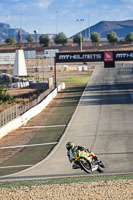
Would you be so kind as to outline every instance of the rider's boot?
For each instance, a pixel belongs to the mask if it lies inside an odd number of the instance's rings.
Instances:
[[[72,167],[73,169],[77,169],[81,167],[77,164],[78,163],[73,162]]]

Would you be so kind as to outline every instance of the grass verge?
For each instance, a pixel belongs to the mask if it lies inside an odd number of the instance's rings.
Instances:
[[[47,185],[54,184],[67,184],[79,182],[90,182],[105,181],[122,180],[129,180],[133,179],[133,174],[126,174],[124,175],[112,175],[106,176],[108,175],[104,176],[89,176],[83,177],[67,178],[52,179],[46,180],[39,180],[23,181],[6,182],[1,182],[0,184],[0,188],[9,188],[13,187],[28,186],[28,187],[31,186]]]

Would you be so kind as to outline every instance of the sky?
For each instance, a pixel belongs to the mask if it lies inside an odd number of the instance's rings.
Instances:
[[[84,29],[97,23],[101,21],[120,21],[129,19],[133,19],[133,0],[0,0],[0,22],[9,24],[13,28],[21,28],[30,33],[31,35],[35,30],[41,34],[46,34],[63,32],[67,37],[69,37]]]

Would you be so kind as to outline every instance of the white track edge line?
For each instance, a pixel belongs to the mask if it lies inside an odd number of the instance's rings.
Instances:
[[[24,127],[21,128],[25,129],[29,129],[34,128],[32,129],[37,128],[50,128],[63,127],[68,126],[66,125],[52,125],[50,126],[34,126]]]
[[[0,169],[5,169],[8,168],[6,169],[11,168],[15,168],[28,167],[32,167],[34,165],[18,165],[16,166],[1,166]]]
[[[35,144],[25,145],[11,146],[4,147],[0,147],[0,150],[9,149],[19,148],[28,147],[40,146],[44,146],[53,144],[57,144],[59,142],[53,142],[49,143],[45,143]]]

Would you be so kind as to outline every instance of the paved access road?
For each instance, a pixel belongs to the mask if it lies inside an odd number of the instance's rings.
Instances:
[[[67,158],[66,153],[65,145],[67,141],[72,141],[77,144],[82,145],[94,151],[104,163],[106,167],[106,173],[116,173],[133,172],[133,76],[131,66],[122,69],[120,64],[116,64],[116,68],[104,69],[102,64],[96,67],[90,80],[82,96],[78,106],[75,113],[60,142],[46,159],[35,166],[24,171],[7,177],[22,178],[34,178],[55,177],[67,175],[85,175],[85,173],[79,169],[77,170],[73,170]]]

